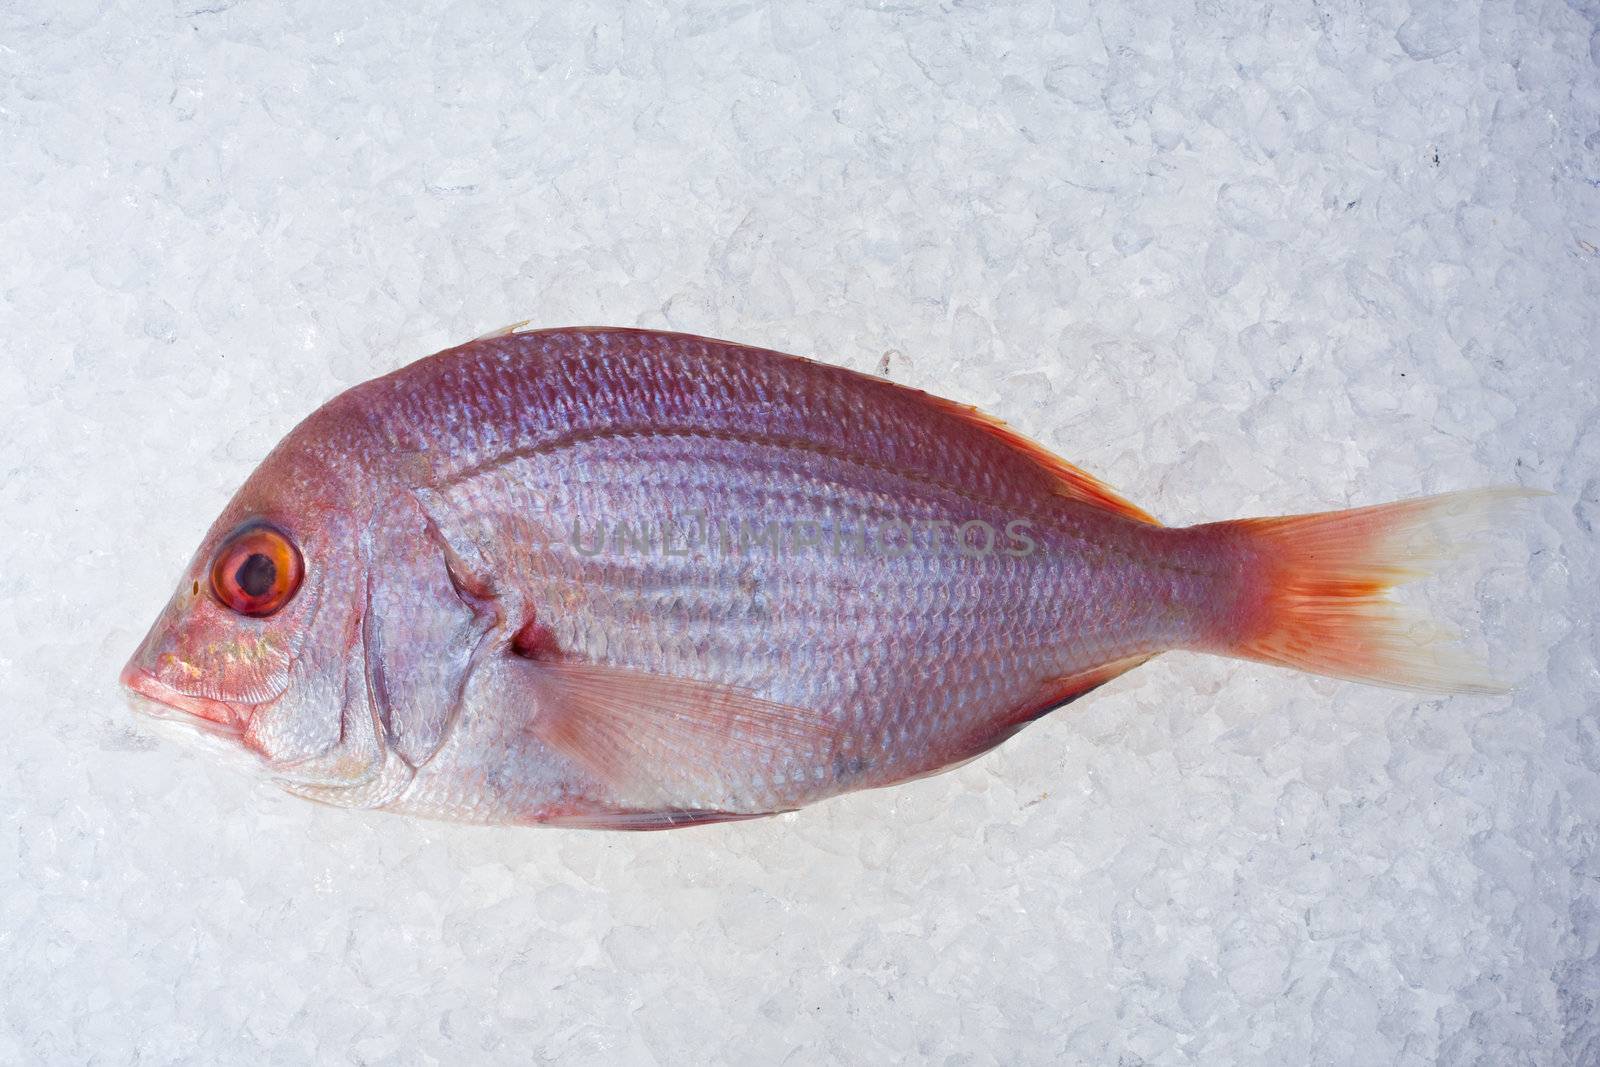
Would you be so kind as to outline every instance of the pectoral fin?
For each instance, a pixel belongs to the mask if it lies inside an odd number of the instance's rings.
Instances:
[[[747,690],[719,684],[586,663],[527,660],[525,666],[538,697],[531,729],[543,743],[574,761],[612,789],[628,810],[637,804],[655,819],[674,813],[702,822],[709,816],[728,817],[758,789],[753,785],[794,764],[813,762],[830,749],[838,725],[824,712],[761,699]]]

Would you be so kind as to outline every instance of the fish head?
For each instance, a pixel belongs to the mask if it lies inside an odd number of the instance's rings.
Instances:
[[[307,442],[325,443],[327,419],[314,417],[284,440],[249,478],[207,533],[162,612],[120,675],[133,706],[190,738],[276,777],[319,789],[370,781],[384,760],[375,742],[362,662],[360,618],[364,587],[359,541],[361,514],[372,491],[358,465]]]

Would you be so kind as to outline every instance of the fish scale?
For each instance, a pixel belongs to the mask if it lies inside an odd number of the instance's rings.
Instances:
[[[923,772],[948,758],[936,740],[956,727],[977,727],[1017,706],[1046,683],[1140,648],[1158,635],[1099,633],[1086,642],[1071,630],[1071,614],[1115,599],[1114,586],[1072,597],[1087,584],[1075,572],[1072,538],[1083,517],[1053,496],[1029,496],[972,456],[994,450],[987,438],[917,434],[930,451],[912,477],[886,463],[873,435],[906,435],[876,415],[865,434],[850,433],[818,416],[798,423],[795,396],[740,362],[726,360],[697,368],[700,397],[715,394],[714,416],[742,404],[789,415],[735,436],[723,416],[706,419],[679,394],[617,385],[618,365],[602,337],[598,372],[550,376],[561,396],[515,397],[522,411],[564,415],[495,438],[501,453],[468,451],[461,457],[480,473],[452,473],[444,479],[461,498],[453,513],[471,513],[498,532],[500,580],[515,583],[531,603],[583,603],[581,612],[549,618],[563,652],[631,669],[743,686],[762,698],[820,709],[838,726],[832,745],[862,749],[903,741],[895,760],[882,760],[874,772],[885,781]],[[872,529],[884,520],[981,519],[995,529],[1026,516],[1046,541],[1033,567],[931,552],[896,558],[794,551],[776,559],[741,554],[670,558],[656,551],[620,561],[543,550],[551,532],[598,521],[636,528],[659,525],[667,500],[675,511],[737,517],[814,517],[820,502],[850,529]],[[628,380],[649,381],[668,372],[649,361],[682,362],[682,353],[623,345]],[[752,610],[753,598],[729,599],[750,579],[783,593],[777,615]],[[892,667],[862,675],[819,665],[871,661],[870,649],[887,641],[897,654]],[[680,797],[687,807],[717,807],[778,797]],[[677,611],[655,611],[649,628],[638,627],[637,605],[660,602],[667,590]],[[826,412],[860,409],[825,387],[819,408]],[[812,751],[775,770],[815,775]],[[499,385],[514,385],[495,373],[489,411],[506,411]],[[578,394],[593,388],[592,406],[616,411],[608,428]],[[1029,483],[1042,480],[1008,451],[1001,454]],[[817,626],[819,603],[825,615],[850,625]],[[482,357],[500,365],[505,355],[498,350]],[[549,487],[530,500],[529,486]]]

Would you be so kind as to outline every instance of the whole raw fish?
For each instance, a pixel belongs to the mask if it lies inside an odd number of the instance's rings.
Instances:
[[[293,791],[321,801],[463,821],[647,829],[762,815],[944,769],[992,748],[1027,723],[1168,649],[1195,649],[1393,685],[1461,691],[1491,688],[1473,664],[1419,632],[1386,595],[1515,490],[1454,494],[1344,512],[1166,528],[1103,485],[974,410],[869,376],[779,353],[683,335],[626,329],[569,329],[495,335],[438,354],[344,392],[293,429],[250,477],[207,534],[171,601],[121,676],[146,709],[224,739]]]

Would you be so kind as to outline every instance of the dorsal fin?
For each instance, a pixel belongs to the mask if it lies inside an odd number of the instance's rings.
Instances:
[[[1157,519],[1132,503],[1101,481],[1017,432],[1000,419],[970,405],[954,402],[881,376],[840,367],[806,357],[698,335],[631,327],[565,327],[554,330],[523,330],[530,320],[525,320],[481,336],[474,341],[489,340],[517,333],[629,334],[672,337],[716,346],[731,353],[754,353],[823,366],[832,371],[869,379],[918,396],[936,410],[955,416],[1024,456],[1052,477],[1059,495],[1150,525],[1162,525]]]
[[[469,344],[481,341],[494,339],[507,336],[521,331],[532,322],[530,318],[490,331],[472,339]]]
[[[1064,460],[1017,432],[1001,420],[972,406],[951,401],[929,394],[924,394],[933,407],[959,418],[1025,456],[1055,479],[1060,495],[1151,525],[1162,525],[1158,520],[1123,497],[1100,480]]]

